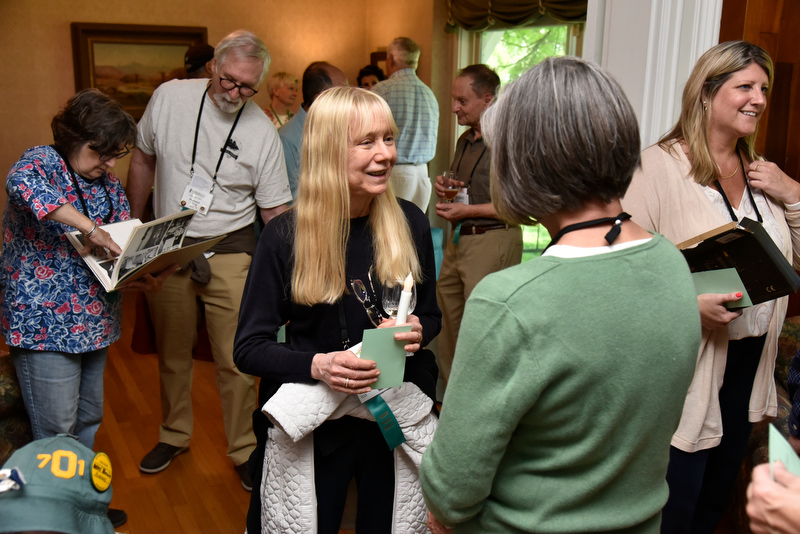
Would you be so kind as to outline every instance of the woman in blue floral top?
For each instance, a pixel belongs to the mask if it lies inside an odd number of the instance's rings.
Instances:
[[[51,122],[55,145],[34,147],[26,151],[9,172],[6,186],[8,200],[3,219],[3,249],[0,258],[0,295],[2,299],[2,332],[9,346],[32,425],[34,440],[69,432],[91,449],[103,414],[103,374],[109,345],[120,337],[121,300],[119,293],[106,293],[64,234],[78,229],[87,243],[86,253],[92,247],[104,247],[114,254],[120,254],[120,248],[100,226],[130,218],[129,207],[122,185],[109,171],[135,141],[136,124],[119,104],[96,90],[85,90],[75,95]],[[160,277],[132,286],[136,289],[156,290],[162,281]]]

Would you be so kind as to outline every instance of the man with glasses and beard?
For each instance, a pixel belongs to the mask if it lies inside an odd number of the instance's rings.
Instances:
[[[223,235],[228,236],[210,250],[214,255],[195,258],[190,267],[175,274],[157,298],[147,299],[155,330],[161,383],[162,419],[157,446],[142,459],[140,471],[155,474],[168,466],[172,458],[188,449],[192,428],[191,384],[192,374],[192,346],[196,338],[197,299],[203,302],[211,347],[216,366],[228,446],[227,455],[232,460],[246,490],[253,488],[247,464],[255,443],[250,416],[257,405],[255,379],[238,371],[232,360],[233,341],[243,289],[256,239],[252,226],[257,214],[265,222],[286,209],[291,197],[280,141],[276,132],[259,106],[250,100],[268,72],[270,56],[263,42],[251,33],[240,29],[226,36],[215,48],[211,80],[176,80],[163,84],[155,91],[140,122],[127,184],[132,216],[141,218],[152,186],[154,215],[160,218],[188,208],[198,210],[186,233],[187,239],[201,240]]]

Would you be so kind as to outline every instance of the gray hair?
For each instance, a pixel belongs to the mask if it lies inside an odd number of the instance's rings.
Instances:
[[[254,34],[246,30],[236,30],[223,38],[215,48],[215,52],[214,56],[219,67],[223,65],[228,54],[232,54],[239,58],[251,58],[256,59],[262,62],[263,66],[261,75],[258,81],[258,86],[262,83],[267,74],[271,61],[271,57],[266,46],[263,41]]]
[[[492,151],[492,176],[491,187],[494,206],[502,220],[520,224],[530,224],[540,218],[560,211],[580,209],[589,199],[600,199],[605,202],[622,197],[629,185],[634,171],[640,164],[640,137],[635,113],[619,84],[598,65],[573,57],[549,58],[526,72],[502,91],[497,103],[484,112],[481,121],[483,133]]]
[[[398,37],[391,42],[387,47],[387,54],[391,55],[395,64],[401,67],[417,69],[420,53],[420,48],[414,41],[406,37]]]

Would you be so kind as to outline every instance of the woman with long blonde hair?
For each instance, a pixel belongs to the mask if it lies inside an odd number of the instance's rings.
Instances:
[[[393,320],[384,320],[379,309],[382,287],[412,273],[417,288],[417,305],[409,320],[413,331],[395,334],[395,339],[405,341],[405,350],[415,354],[439,333],[441,320],[435,296],[435,271],[433,250],[427,218],[414,204],[395,198],[388,183],[397,156],[394,144],[397,128],[383,99],[363,89],[339,86],[323,93],[310,108],[304,131],[298,197],[292,209],[271,221],[264,230],[254,256],[245,290],[233,356],[240,371],[262,377],[259,406],[272,398],[283,384],[324,383],[331,391],[352,395],[369,392],[380,374],[373,361],[358,358],[348,349],[360,341],[365,329],[395,325]],[[395,482],[393,454],[375,421],[348,416],[327,420],[314,430],[314,474],[318,532],[338,532],[349,482],[354,477],[359,487],[357,530],[364,532],[391,532]],[[431,353],[426,351],[407,358],[405,377],[433,402],[437,370]],[[268,429],[272,424],[258,411],[256,429],[259,443],[251,463],[260,471]],[[248,522],[248,532],[258,532],[258,507],[268,490],[255,491]],[[286,343],[277,342],[277,330],[286,323]]]

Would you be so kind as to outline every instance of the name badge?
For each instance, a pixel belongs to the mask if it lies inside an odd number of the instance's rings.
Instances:
[[[213,198],[212,192],[214,184],[213,180],[200,170],[194,171],[194,173],[181,198],[180,203],[181,209],[195,209],[199,215],[203,216],[207,214]]]
[[[456,195],[452,201],[456,203],[469,204],[469,198],[468,187],[462,187]]]

